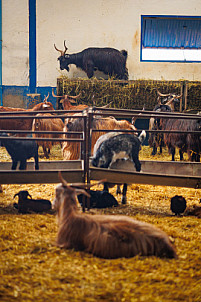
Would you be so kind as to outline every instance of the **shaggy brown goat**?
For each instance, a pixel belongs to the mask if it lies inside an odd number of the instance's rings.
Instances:
[[[78,212],[77,207],[76,195],[81,193],[88,195],[85,190],[81,189],[80,184],[76,189],[76,184],[72,185],[68,185],[66,181],[62,177],[60,172],[59,176],[62,183],[57,186],[56,191],[56,195],[53,204],[54,209],[57,210],[59,228],[56,242],[59,247],[87,252],[99,257],[110,259],[124,257],[132,257],[136,255],[147,256],[154,256],[172,258],[176,258],[177,257],[175,249],[171,243],[166,233],[148,223],[135,220],[125,216],[103,215],[91,215]]]

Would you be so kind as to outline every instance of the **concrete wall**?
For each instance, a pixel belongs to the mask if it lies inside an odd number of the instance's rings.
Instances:
[[[56,86],[56,80],[62,73],[71,77],[86,77],[85,73],[72,66],[69,73],[66,71],[60,72],[59,67],[59,62],[57,61],[58,53],[54,48],[54,42],[59,49],[63,49],[63,41],[66,40],[69,53],[78,52],[90,46],[107,47],[113,47],[119,49],[126,49],[128,52],[128,59],[127,64],[130,80],[139,79],[157,79],[175,80],[184,79],[201,81],[200,63],[184,63],[140,62],[141,15],[166,15],[197,16],[201,16],[201,6],[199,0],[159,0],[107,0],[89,0],[85,1],[81,0],[72,1],[60,0],[36,0],[36,19],[37,73],[37,83],[36,92],[48,94],[46,93]],[[26,98],[26,94],[29,90],[29,5],[28,0],[2,0],[2,13],[3,53],[2,64],[4,95],[5,101],[9,87],[16,86],[22,87],[23,93],[22,104]]]

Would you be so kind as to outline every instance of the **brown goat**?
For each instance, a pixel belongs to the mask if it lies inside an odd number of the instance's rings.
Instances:
[[[98,117],[94,117],[92,124],[92,129],[95,130],[104,129],[108,130],[111,129],[111,131],[115,129],[118,130],[136,130],[135,125],[134,127],[134,122],[131,123],[126,120],[117,120],[113,117],[109,117],[103,118],[96,116]],[[63,143],[63,148],[62,146],[63,154],[63,158],[66,160],[75,160],[80,158],[80,143],[72,142],[68,142],[68,141]],[[75,118],[77,119],[72,119],[68,120],[68,119],[65,121],[64,132],[69,132],[68,137],[79,137],[79,135],[70,135],[70,131],[79,131],[79,132],[83,131],[84,127],[83,123],[83,119]],[[93,154],[93,149],[95,144],[97,140],[101,135],[105,134],[105,132],[100,131],[96,132],[92,132],[91,151]]]
[[[18,119],[2,119],[0,118],[0,130],[30,130],[32,129],[32,125],[33,119],[22,119],[24,118]],[[14,116],[12,113],[13,112],[22,112],[22,116],[30,116],[26,114],[23,115],[23,112],[28,112],[32,113],[33,112],[43,110],[54,110],[52,103],[47,101],[49,95],[46,97],[45,97],[44,101],[38,104],[37,104],[31,109],[16,108],[0,106],[0,112],[4,112],[9,114],[7,115]],[[20,134],[22,137],[28,135],[26,134]],[[33,114],[29,114],[32,116],[33,116]],[[1,118],[2,115],[0,115]]]
[[[77,206],[76,195],[81,193],[88,195],[85,190],[83,190],[79,184],[76,189],[76,184],[72,185],[68,185],[59,172],[59,176],[62,183],[57,186],[56,191],[56,195],[53,204],[54,209],[57,210],[59,228],[56,242],[59,247],[87,252],[99,257],[111,259],[123,257],[132,257],[137,255],[146,256],[154,256],[172,258],[176,258],[177,257],[175,249],[171,243],[166,233],[150,224],[132,219],[126,216],[102,215],[91,215],[78,212]]]
[[[60,118],[44,119],[35,119],[33,120],[32,131],[63,131],[64,124],[63,123],[61,119]],[[42,146],[44,154],[46,158],[49,158],[49,155],[51,147],[55,144],[61,144],[61,142],[57,141],[51,141],[47,140],[49,141],[37,141],[38,146]],[[63,134],[33,134],[33,137],[36,138],[63,138]],[[37,114],[36,117],[37,117],[48,116],[46,117],[52,116],[52,115],[48,113],[43,113],[45,114]]]
[[[79,95],[75,96],[66,95],[60,96],[55,95],[53,87],[52,89],[52,96],[56,98],[61,98],[60,103],[61,104],[63,105],[63,109],[66,110],[83,110],[89,107],[88,106],[88,105],[81,104],[79,105],[75,105],[75,106],[70,103],[76,103],[76,101],[75,100],[79,98],[81,94],[81,92]]]

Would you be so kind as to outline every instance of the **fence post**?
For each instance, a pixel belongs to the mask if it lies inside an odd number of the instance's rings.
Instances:
[[[180,112],[182,112],[182,107],[184,112],[185,112],[187,108],[187,89],[188,91],[187,86],[187,81],[183,81],[185,82],[182,82],[181,90],[182,98],[180,102]]]

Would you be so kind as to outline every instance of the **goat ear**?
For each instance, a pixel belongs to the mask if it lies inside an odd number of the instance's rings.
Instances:
[[[32,197],[28,192],[27,196],[30,196],[31,200],[32,198]]]
[[[16,193],[13,198],[13,199],[17,196],[19,196],[19,193]]]

